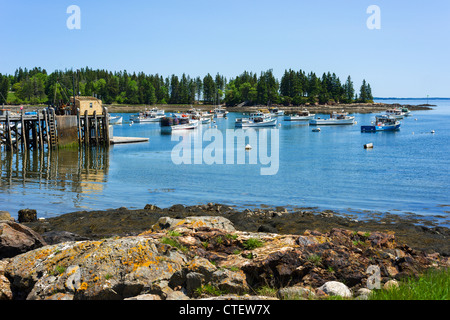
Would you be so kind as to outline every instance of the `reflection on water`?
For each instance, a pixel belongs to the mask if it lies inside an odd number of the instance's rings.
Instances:
[[[0,170],[1,176],[0,183],[0,187],[3,191],[17,187],[27,188],[31,184],[37,184],[48,189],[52,189],[64,192],[72,192],[82,194],[101,193],[107,180],[109,164],[109,153],[105,148],[99,147],[83,148],[76,149],[40,150],[29,150],[25,152],[14,153],[5,151],[0,153]]]

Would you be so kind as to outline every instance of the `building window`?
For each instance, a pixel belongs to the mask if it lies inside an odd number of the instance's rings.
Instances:
[[[90,103],[90,108],[93,108],[93,103]]]

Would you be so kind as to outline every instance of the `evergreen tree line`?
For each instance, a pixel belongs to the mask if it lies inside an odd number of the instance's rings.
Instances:
[[[176,75],[165,77],[158,74],[152,75],[130,73],[126,71],[113,72],[105,70],[94,70],[87,67],[79,70],[58,70],[48,74],[46,70],[37,67],[30,70],[18,68],[13,75],[0,75],[0,103],[15,103],[48,104],[67,103],[75,90],[76,95],[87,96],[95,96],[103,100],[107,104],[115,103],[120,104],[144,104],[148,105],[161,104],[219,104],[225,102],[229,107],[243,103],[248,105],[267,104],[301,105],[307,103],[338,103],[369,102],[373,100],[370,84],[364,80],[357,96],[350,75],[343,85],[337,76],[328,72],[319,77],[313,72],[307,74],[303,71],[286,70],[280,81],[274,77],[272,70],[262,72],[259,76],[255,73],[246,71],[229,81],[223,76],[218,73],[214,76],[208,74],[202,78],[198,76],[194,78],[184,74],[180,77]]]

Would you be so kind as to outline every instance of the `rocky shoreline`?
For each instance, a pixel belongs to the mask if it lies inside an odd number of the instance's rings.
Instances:
[[[429,267],[449,267],[449,229],[437,226],[419,226],[413,218],[389,217],[377,220],[357,221],[330,211],[319,212],[309,208],[290,211],[282,207],[238,210],[225,204],[209,204],[193,206],[175,205],[168,208],[159,208],[151,204],[139,210],[123,208],[100,211],[70,213],[47,219],[37,219],[23,214],[18,218],[35,221],[17,223],[5,213],[0,219],[0,299],[13,300],[110,300],[117,299],[148,300],[227,299],[319,299],[332,295],[365,299],[370,291],[369,284],[373,279],[373,270],[379,270],[379,282],[381,286],[395,285],[395,281],[407,276],[420,274]],[[24,212],[34,215],[33,210]]]
[[[311,112],[318,113],[327,113],[344,110],[349,113],[365,113],[382,112],[391,108],[404,106],[413,111],[418,110],[431,110],[432,105],[410,105],[396,104],[374,103],[353,103],[351,104],[315,105],[287,106],[279,105],[273,106],[285,111],[288,114],[300,111],[306,108]],[[211,105],[157,105],[158,108],[163,109],[167,112],[182,112],[187,111],[193,107],[205,111],[213,110],[217,106]],[[108,111],[112,113],[133,113],[142,112],[147,106],[110,105],[108,106]],[[226,109],[230,112],[242,112],[246,113],[250,112],[254,112],[260,109],[269,108],[265,105],[259,105],[255,106],[241,106],[227,107]]]

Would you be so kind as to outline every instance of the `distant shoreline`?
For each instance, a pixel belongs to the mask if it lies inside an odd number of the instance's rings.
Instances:
[[[396,104],[378,103],[359,103],[343,104],[321,105],[309,105],[291,106],[275,105],[271,106],[285,111],[285,113],[294,113],[306,109],[311,112],[320,113],[329,113],[335,111],[343,111],[350,113],[368,113],[381,112],[391,108],[402,106],[408,107],[411,111],[422,110],[431,110],[436,105],[426,104],[415,105],[395,103]],[[109,113],[138,113],[150,108],[156,107],[164,110],[167,112],[183,112],[193,108],[199,109],[203,111],[210,111],[217,107],[216,105],[171,105],[167,104],[150,106],[148,105],[131,105],[103,104],[103,106],[107,107]],[[262,109],[270,108],[266,105],[256,105],[254,106],[244,106],[240,107],[236,106],[232,107],[225,107],[230,112],[253,112]],[[25,111],[33,111],[47,107],[46,105],[24,105],[23,107]],[[4,105],[4,108],[10,109],[14,112],[20,112],[20,105]],[[387,98],[376,98],[379,99],[389,99]],[[400,99],[404,98],[396,98]]]
[[[289,113],[297,112],[307,108],[310,112],[323,113],[329,113],[335,111],[340,111],[344,110],[349,113],[367,113],[380,112],[398,106],[407,106],[411,111],[422,110],[432,110],[432,105],[406,105],[396,104],[374,103],[355,103],[351,104],[318,105],[285,106],[278,105],[272,106]],[[200,109],[203,111],[212,111],[217,106],[211,105],[156,105],[156,107],[163,109],[167,112],[182,112],[194,108]],[[109,112],[114,113],[135,113],[143,111],[151,106],[134,106],[112,105],[107,106]],[[268,105],[255,105],[257,106],[229,107],[225,108],[230,112],[254,112],[260,109],[267,109]]]

